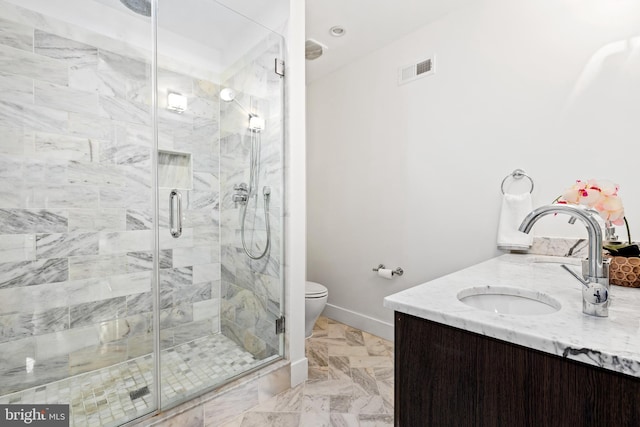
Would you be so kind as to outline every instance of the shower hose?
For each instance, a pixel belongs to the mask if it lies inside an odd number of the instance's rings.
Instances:
[[[257,255],[251,252],[245,241],[245,224],[249,201],[243,206],[241,225],[241,238],[243,250],[250,259],[257,260],[263,258],[268,252],[270,248],[270,227],[269,214],[270,186],[263,187],[264,207],[264,212],[266,231],[266,243],[262,252]],[[260,163],[259,165],[260,134],[256,131],[252,130],[251,137],[250,170],[249,199],[253,198],[253,194],[258,185]],[[257,198],[256,196],[256,212],[258,207]]]
[[[248,202],[244,205],[242,214],[241,235],[242,244],[244,251],[249,258],[256,260],[263,258],[269,250],[270,246],[270,235],[269,206],[270,192],[268,187],[263,188],[264,206],[264,212],[267,238],[265,246],[263,251],[259,254],[255,255],[250,251],[245,242],[245,223],[247,210],[248,206]],[[257,207],[257,197],[256,199],[256,209]]]

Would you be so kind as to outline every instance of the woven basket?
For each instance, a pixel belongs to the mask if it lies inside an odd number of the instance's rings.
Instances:
[[[610,279],[610,283],[615,285],[636,288],[640,287],[640,257],[627,257],[613,256],[611,259],[609,274]]]

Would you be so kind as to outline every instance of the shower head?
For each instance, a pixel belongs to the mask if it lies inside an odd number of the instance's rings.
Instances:
[[[119,1],[129,9],[136,13],[147,17],[151,17],[151,0],[121,0]]]
[[[220,99],[226,102],[230,102],[235,100],[236,93],[233,89],[229,88],[225,88],[220,91]]]
[[[265,120],[257,115],[250,115],[249,122],[249,130],[255,133],[258,133],[265,129]]]

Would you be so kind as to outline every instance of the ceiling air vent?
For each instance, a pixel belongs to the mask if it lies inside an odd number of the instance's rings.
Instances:
[[[434,74],[435,72],[435,57],[434,56],[409,65],[401,67],[399,70],[399,74],[398,83],[400,85],[413,81],[419,78]]]

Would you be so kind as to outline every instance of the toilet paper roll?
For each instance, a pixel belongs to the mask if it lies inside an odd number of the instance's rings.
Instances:
[[[377,273],[378,273],[379,276],[386,279],[392,279],[393,277],[393,270],[389,269],[387,269],[379,268]]]

